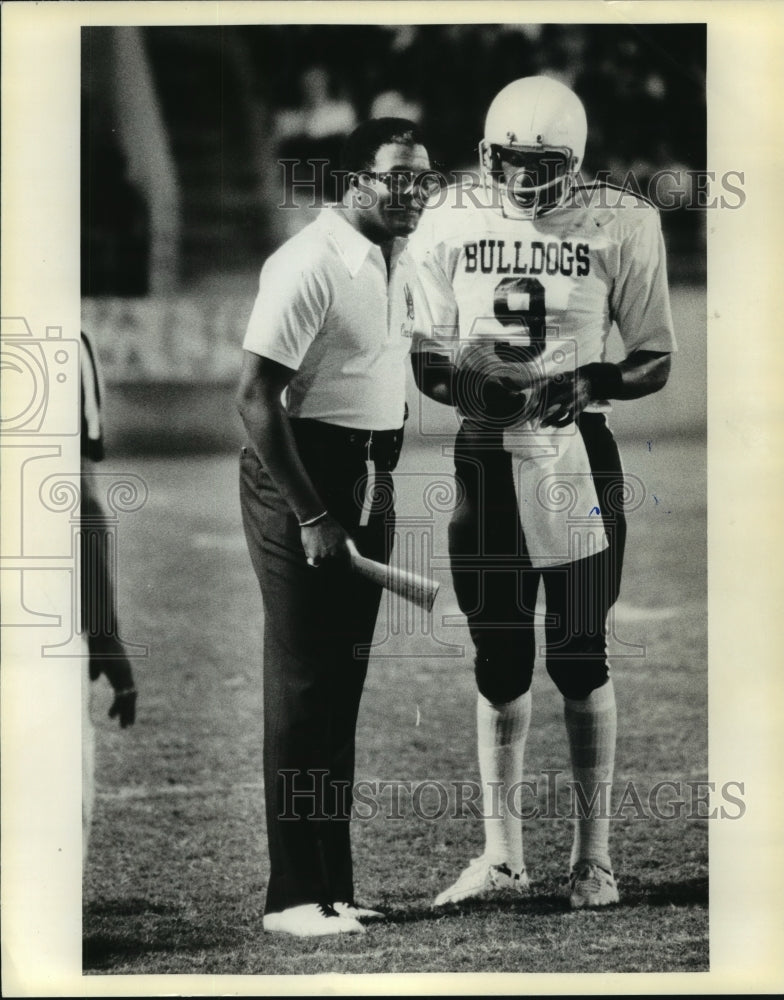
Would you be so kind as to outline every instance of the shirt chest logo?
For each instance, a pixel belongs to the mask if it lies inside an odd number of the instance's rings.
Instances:
[[[406,307],[406,319],[412,322],[415,318],[414,301],[412,293],[408,283],[404,283],[404,291]]]

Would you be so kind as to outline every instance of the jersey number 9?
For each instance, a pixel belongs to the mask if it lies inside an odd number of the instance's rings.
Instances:
[[[507,345],[510,351],[519,352],[519,361],[529,361],[541,354],[545,348],[546,324],[545,290],[538,278],[526,277],[509,277],[499,282],[494,291],[494,317],[504,326],[524,326],[528,333],[530,342],[528,346]]]

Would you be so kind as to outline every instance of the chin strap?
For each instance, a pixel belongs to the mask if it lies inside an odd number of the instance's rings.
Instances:
[[[542,186],[535,192],[533,203],[529,206],[519,205],[504,186],[494,185],[501,202],[501,210],[505,217],[520,220],[528,220],[542,216],[563,205],[567,199],[574,182],[574,175],[570,174],[551,183]],[[563,189],[557,199],[552,203],[539,208],[542,197],[548,188],[560,183]]]

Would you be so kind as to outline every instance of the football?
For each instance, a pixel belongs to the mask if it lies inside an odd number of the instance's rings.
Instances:
[[[463,416],[482,424],[500,428],[514,425],[529,418],[536,411],[539,392],[537,387],[541,382],[541,374],[528,348],[488,339],[483,339],[462,344],[456,356],[455,404]]]

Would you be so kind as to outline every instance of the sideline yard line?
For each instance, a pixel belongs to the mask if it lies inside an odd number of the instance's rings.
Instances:
[[[222,794],[229,794],[240,791],[263,792],[265,784],[261,781],[240,783],[228,785],[210,784],[171,784],[155,786],[141,785],[126,785],[110,789],[106,788],[96,790],[97,798],[120,800],[143,799],[162,797],[181,797]]]

